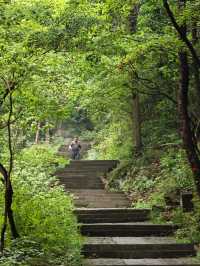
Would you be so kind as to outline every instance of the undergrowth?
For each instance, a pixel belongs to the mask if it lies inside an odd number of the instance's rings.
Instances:
[[[200,216],[200,201],[195,192],[195,188],[191,170],[187,162],[184,150],[177,148],[168,148],[166,149],[153,151],[149,150],[144,151],[143,155],[134,158],[134,160],[122,161],[118,167],[108,176],[108,187],[112,190],[124,191],[130,199],[134,208],[152,208],[152,221],[155,223],[174,223],[179,225],[176,235],[178,240],[184,241],[186,242],[191,241],[196,243],[200,243],[200,228],[199,224]],[[194,193],[194,210],[191,212],[184,212],[180,205],[180,194],[188,191]]]
[[[17,228],[21,237],[13,242],[7,234],[7,248],[3,257],[0,258],[0,265],[6,266],[15,265],[33,265],[37,266],[44,265],[59,265],[76,266],[81,265],[81,259],[80,252],[82,241],[78,231],[77,222],[73,212],[74,208],[72,198],[65,193],[63,187],[59,185],[53,174],[57,165],[61,167],[67,163],[65,160],[55,155],[55,150],[48,145],[42,145],[38,146],[34,146],[25,149],[16,157],[15,166],[12,177],[14,190],[14,196],[13,209]],[[3,209],[3,198],[1,195],[0,205]],[[2,217],[0,217],[0,221],[2,224]]]

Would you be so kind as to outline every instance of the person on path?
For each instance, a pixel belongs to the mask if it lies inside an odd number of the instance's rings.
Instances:
[[[81,147],[78,137],[75,137],[73,141],[71,142],[69,146],[69,150],[71,153],[71,159],[74,160],[79,160],[80,158],[80,153]]]

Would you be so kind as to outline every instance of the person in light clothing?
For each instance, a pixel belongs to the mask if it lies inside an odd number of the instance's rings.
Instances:
[[[78,160],[80,159],[80,155],[81,145],[79,140],[78,137],[75,137],[73,141],[71,142],[69,146],[69,150],[71,153],[71,159],[74,160]]]

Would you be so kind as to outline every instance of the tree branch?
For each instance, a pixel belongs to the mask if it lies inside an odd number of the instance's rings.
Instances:
[[[0,107],[1,107],[3,103],[9,94],[13,92],[15,90],[16,86],[17,85],[15,81],[9,81],[2,77],[0,78],[2,79],[4,83],[6,88],[4,93],[1,99],[0,100]]]
[[[170,8],[168,1],[169,0],[163,0],[163,4],[167,12],[168,16],[170,19],[174,27],[178,33],[180,37],[180,38],[186,45],[190,51],[194,60],[199,68],[200,68],[200,59],[194,47],[187,37],[186,33],[183,31],[182,30],[182,29],[178,24],[171,9]]]

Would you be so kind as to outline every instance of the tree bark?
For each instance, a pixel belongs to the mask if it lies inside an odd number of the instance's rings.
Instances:
[[[133,92],[133,88],[131,88],[132,92],[132,113],[133,133],[133,138],[134,148],[134,152],[139,153],[140,153],[142,146],[141,128],[140,109],[139,93],[137,92]],[[137,23],[140,7],[140,5],[138,4],[134,4],[132,10],[130,11],[129,22],[129,26],[131,34],[134,34],[137,30]],[[133,78],[131,75],[131,82],[133,85]]]
[[[19,237],[14,220],[12,208],[13,194],[13,190],[11,180],[10,178],[13,167],[13,154],[12,147],[11,126],[11,120],[13,112],[13,108],[12,95],[10,92],[10,107],[8,120],[7,125],[8,123],[8,144],[10,156],[9,165],[9,170],[7,171],[5,167],[0,163],[0,173],[3,175],[4,179],[5,190],[4,199],[4,220],[1,232],[0,247],[0,251],[3,252],[5,243],[5,235],[7,227],[8,221],[9,221],[12,237],[15,238]]]
[[[41,124],[39,121],[37,124],[37,128],[35,138],[35,144],[39,144],[40,134]]]
[[[188,98],[190,81],[190,69],[188,59],[188,53],[183,49],[179,52],[180,72],[180,80],[178,98],[178,108],[180,119],[181,133],[183,142],[187,155],[188,161],[190,165],[192,170],[197,191],[197,192],[200,197],[200,160],[198,154],[198,148],[196,139],[194,134],[192,130],[191,121],[188,108],[189,104]],[[171,10],[167,0],[163,0],[163,3],[169,17],[174,27],[178,33],[180,38],[186,45],[191,53],[197,67],[200,68],[200,60],[194,47],[187,37],[187,27],[185,23],[179,26],[176,20],[172,11]],[[178,5],[179,3],[179,11],[186,6],[186,0],[179,0]]]
[[[198,98],[198,102],[200,103],[200,74],[198,66],[196,62],[197,61],[193,59],[193,71],[194,75],[195,87]],[[197,30],[197,26],[196,23],[193,23],[192,34],[192,42],[194,46],[197,44],[198,40]]]
[[[188,112],[188,102],[189,80],[190,80],[189,75],[190,75],[189,70],[188,57],[186,52],[182,50],[179,54],[180,68],[180,73],[181,75],[178,102],[179,104],[179,113],[181,121],[181,130],[184,147],[186,151],[188,159],[189,162],[194,176],[194,179],[198,195],[200,196],[200,160],[197,153],[197,148],[195,143]]]
[[[142,147],[141,127],[140,110],[140,106],[139,95],[133,93],[132,96],[132,104],[133,102],[132,111],[133,129],[133,139],[136,152],[140,152],[140,151]]]
[[[8,220],[9,222],[12,236],[15,240],[15,238],[19,237],[14,220],[12,208],[13,192],[12,185],[9,177],[8,172],[2,164],[0,162],[0,173],[3,175],[4,179],[5,190],[4,199],[5,200],[4,205],[4,220],[3,225],[1,231],[1,235],[0,244],[1,242],[0,248],[1,252],[3,251],[4,247],[5,238],[5,234],[7,227]]]

